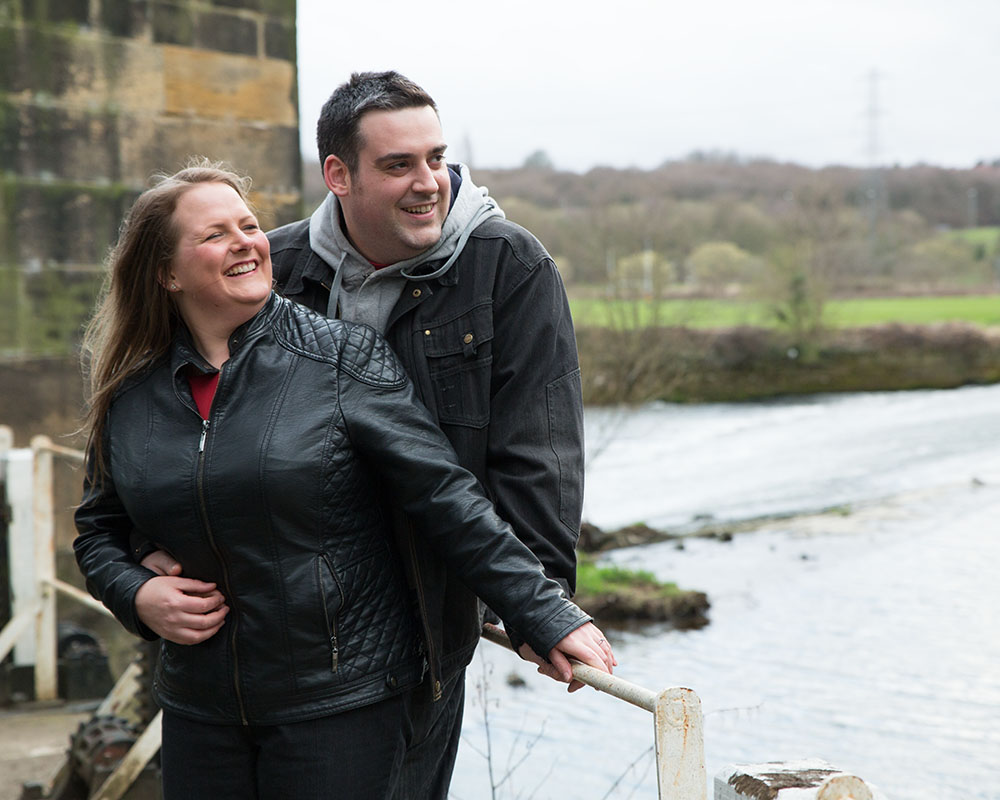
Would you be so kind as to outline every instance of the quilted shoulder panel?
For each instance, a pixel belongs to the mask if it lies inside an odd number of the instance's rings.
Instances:
[[[390,388],[404,385],[408,379],[404,369],[384,338],[369,326],[330,319],[282,298],[282,306],[275,315],[273,323],[276,337],[284,346],[300,355],[337,366],[358,380],[376,386]]]

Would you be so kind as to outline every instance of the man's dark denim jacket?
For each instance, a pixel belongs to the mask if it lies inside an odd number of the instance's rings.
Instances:
[[[391,314],[385,335],[414,383],[416,391],[457,451],[460,463],[476,476],[501,515],[571,596],[575,588],[576,548],[582,511],[583,489],[583,407],[576,341],[565,290],[553,260],[534,236],[509,220],[494,218],[477,227],[453,267],[437,279],[408,282]],[[397,512],[395,531],[423,626],[432,690],[437,697],[441,682],[469,663],[481,633],[482,613],[476,597],[411,530],[411,522]],[[285,296],[321,313],[326,312],[333,271],[309,246],[309,219],[279,228],[269,234],[276,289]],[[419,268],[428,274],[441,264],[432,260]]]

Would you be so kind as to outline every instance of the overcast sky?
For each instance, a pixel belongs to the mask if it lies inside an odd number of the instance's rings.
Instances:
[[[925,163],[968,168],[978,160],[1000,158],[1000,0],[655,0],[510,0],[487,3],[445,0],[424,4],[391,0],[343,3],[330,0],[298,0],[299,83],[303,153],[315,154],[315,122],[325,97],[353,71],[397,69],[423,86],[437,100],[451,157],[480,167],[514,167],[536,150],[545,150],[557,168],[583,172],[598,165],[650,168],[697,150],[718,150],[815,166]]]

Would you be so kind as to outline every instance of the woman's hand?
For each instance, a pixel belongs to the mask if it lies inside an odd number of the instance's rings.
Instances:
[[[180,564],[167,550],[159,549],[147,555],[140,563],[142,566],[154,572],[160,576],[178,576],[183,572]]]
[[[555,680],[570,684],[567,691],[574,692],[585,685],[573,679],[570,658],[610,674],[618,663],[610,645],[602,632],[592,623],[588,622],[565,637],[550,651],[548,663],[539,658],[528,644],[523,644],[519,650],[521,657],[538,665],[538,672]]]
[[[222,626],[230,608],[215,584],[193,579],[171,576],[159,576],[150,579],[139,588],[135,600],[136,612],[143,623],[161,637],[175,643],[185,645],[196,644],[211,638]]]

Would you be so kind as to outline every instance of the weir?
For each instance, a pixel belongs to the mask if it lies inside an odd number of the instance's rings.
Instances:
[[[33,667],[35,700],[58,701],[56,600],[57,594],[109,616],[110,612],[90,595],[56,577],[55,506],[53,495],[53,464],[56,458],[82,465],[85,456],[81,451],[57,445],[47,436],[34,436],[30,448],[14,449],[11,428],[0,425],[0,481],[11,512],[0,516],[6,523],[11,582],[11,616],[0,631],[0,663],[12,653],[15,664]],[[160,713],[152,708],[147,685],[153,657],[147,647],[136,658],[72,739],[65,761],[48,785],[24,784],[21,800],[73,800],[83,783],[89,800],[159,800],[159,775],[154,760],[160,745]],[[612,698],[651,712],[659,800],[708,800],[701,701],[693,690],[676,686],[654,691],[582,664],[573,664],[574,678]],[[813,760],[732,766],[714,776],[714,800],[885,800],[884,796],[856,776],[846,774],[823,761]],[[511,644],[501,629],[487,625],[483,638],[509,649]],[[599,732],[595,732],[594,752],[600,752]]]

